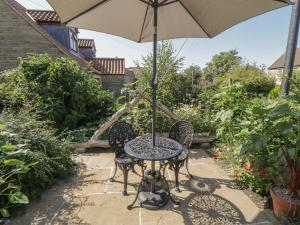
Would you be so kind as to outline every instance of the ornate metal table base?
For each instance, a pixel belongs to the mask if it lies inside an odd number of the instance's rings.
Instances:
[[[162,161],[171,159],[176,157],[180,155],[183,150],[183,146],[176,141],[167,138],[157,137],[155,146],[153,144],[152,135],[146,135],[137,138],[126,143],[124,147],[125,152],[130,156],[137,159],[142,160],[148,160],[152,162],[152,166],[150,170],[146,172],[144,177],[139,185],[136,196],[132,204],[127,207],[130,211],[138,200],[140,206],[149,209],[158,209],[166,205],[170,199],[174,204],[179,205],[179,202],[173,199],[171,195],[168,183],[164,175],[161,174],[160,171],[156,171],[154,166],[155,161]]]
[[[174,204],[178,205],[181,204],[177,201],[171,196],[169,186],[165,177],[161,175],[160,171],[155,171],[154,173],[150,170],[148,171],[147,171],[145,176],[141,182],[138,189],[136,197],[133,203],[127,207],[130,211],[133,207],[137,200],[141,207],[146,208],[151,210],[155,210],[163,207],[168,203],[170,199]]]
[[[169,197],[168,192],[162,189],[158,189],[155,193],[149,192],[145,192],[143,191],[139,193],[137,201],[139,202],[140,206],[147,209],[154,210],[164,207],[168,202],[169,201]]]

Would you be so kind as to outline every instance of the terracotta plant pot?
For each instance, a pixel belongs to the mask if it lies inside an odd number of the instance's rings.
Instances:
[[[280,196],[277,195],[273,190],[274,187],[273,186],[270,190],[271,196],[273,201],[273,205],[274,213],[276,217],[281,218],[284,216],[287,216],[294,217],[298,215],[299,217],[300,213],[300,203],[292,203],[285,199]]]

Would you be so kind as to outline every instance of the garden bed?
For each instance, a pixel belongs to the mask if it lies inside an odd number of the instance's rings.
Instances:
[[[236,183],[245,194],[261,209],[270,209],[272,208],[271,201],[269,196],[263,196],[250,190],[249,188],[245,187],[246,186],[242,184],[237,181]],[[215,159],[216,163],[227,172],[229,176],[235,179],[234,175],[234,171],[230,167],[227,161],[220,159]]]

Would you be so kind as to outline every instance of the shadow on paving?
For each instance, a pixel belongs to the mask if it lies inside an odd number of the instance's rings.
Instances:
[[[222,225],[241,224],[245,224],[246,222],[242,212],[233,204],[231,202],[220,196],[206,192],[207,193],[194,193],[185,198],[181,200],[181,204],[179,208],[175,208],[169,209],[179,214],[183,217],[184,223],[186,225]]]
[[[204,158],[210,158],[208,154],[205,151],[205,150],[198,151],[200,150],[196,148],[193,148],[189,150],[189,156],[191,160],[200,160]]]
[[[20,225],[42,225],[53,224],[66,225],[70,224],[79,225],[114,225],[125,224],[136,225],[140,224],[129,220],[134,216],[138,220],[139,210],[128,211],[126,207],[131,203],[135,195],[133,192],[129,196],[125,197],[118,193],[109,195],[104,191],[103,195],[93,196],[83,195],[79,197],[75,190],[86,189],[89,185],[103,186],[108,181],[106,176],[99,179],[92,178],[97,170],[87,170],[87,165],[81,161],[78,165],[77,175],[70,182],[61,184],[55,188],[48,191],[43,195],[42,199],[29,206],[24,216],[14,219],[13,224]],[[178,216],[180,222],[173,225],[181,224],[188,225],[218,225],[247,224],[246,218],[241,210],[234,204],[223,196],[214,192],[225,187],[235,190],[241,190],[241,187],[235,181],[227,179],[220,179],[203,177],[199,176],[200,172],[191,179],[181,179],[180,186],[183,191],[175,194],[177,199],[181,202],[181,206],[176,206],[170,203],[165,207],[157,211],[149,212],[155,224],[166,225],[172,225],[159,220],[158,214],[174,217]],[[192,150],[191,157],[194,160],[200,160],[208,157],[204,151]],[[264,223],[266,217],[260,212],[253,221],[259,221],[261,225],[271,225],[268,222]],[[111,184],[121,188],[122,186],[123,177]],[[132,187],[135,191],[138,186],[138,182],[133,182],[129,180],[128,185]],[[93,157],[100,155],[92,151],[83,155]],[[174,181],[169,181],[171,188],[175,186]],[[93,217],[98,218],[98,220],[92,220]],[[127,224],[126,218],[130,221]],[[100,214],[102,220],[99,220]],[[102,221],[100,223],[94,221]]]
[[[193,178],[188,180],[184,180],[180,181],[180,186],[189,191],[196,192],[194,193],[201,192],[205,192],[212,193],[217,189],[221,189],[222,185],[227,187],[231,189],[240,190],[244,190],[245,188],[238,184],[236,181],[227,179],[226,179],[206,178],[193,175]],[[184,174],[184,175],[188,176],[185,174]]]
[[[76,175],[70,180],[66,182],[60,181],[57,185],[50,189],[44,192],[41,198],[31,201],[31,204],[26,207],[25,214],[12,220],[12,224],[21,225],[43,225],[58,224],[67,224],[90,225],[82,222],[82,218],[73,215],[72,221],[57,221],[57,216],[62,209],[70,210],[68,211],[72,212],[74,205],[71,200],[76,198],[74,191],[78,186],[82,187],[90,184],[95,181],[87,179],[92,175],[85,175],[82,171],[86,170],[86,164],[79,162],[76,171]],[[83,200],[80,204],[76,204],[77,210],[80,210],[84,204]]]
[[[180,187],[185,191],[192,192],[186,197],[177,197],[181,203],[180,207],[174,207],[170,206],[165,210],[171,210],[179,214],[183,217],[185,225],[215,225],[246,224],[245,218],[243,214],[236,206],[226,199],[220,196],[212,193],[217,189],[220,189],[222,185],[232,189],[240,190],[239,184],[238,186],[235,181],[224,179],[205,178],[196,176],[193,176],[193,178],[188,180],[182,180],[180,183]],[[174,187],[175,183],[171,181],[169,186]]]

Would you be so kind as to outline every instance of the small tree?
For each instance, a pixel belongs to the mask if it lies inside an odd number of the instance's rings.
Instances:
[[[163,81],[163,79],[167,76],[174,76],[179,73],[179,71],[182,67],[184,58],[180,57],[176,54],[176,50],[173,45],[171,41],[163,41],[158,44],[157,62],[158,60],[157,76],[159,80],[159,84],[160,86]],[[143,56],[141,62],[136,62],[137,66],[141,68],[141,70],[139,74],[137,84],[138,82],[139,87],[151,87],[150,83],[152,74],[153,65],[153,55],[151,52],[149,55]]]
[[[181,75],[180,70],[182,67],[184,58],[178,56],[174,47],[170,41],[162,41],[158,46],[158,68],[157,72],[158,82],[158,99],[162,101],[166,105],[170,107],[173,103],[177,101],[177,96],[174,95],[174,90],[175,90],[174,86]],[[151,95],[150,90],[151,85],[150,84],[152,73],[152,68],[153,56],[154,55],[150,54],[142,58],[141,62],[137,63],[140,68],[142,68],[140,73],[139,73],[137,82],[138,88],[142,89],[148,86],[149,90],[149,95]]]
[[[227,52],[222,52],[214,56],[213,57],[211,62],[207,63],[205,68],[203,70],[203,81],[205,82],[209,82],[215,84],[217,79],[222,76],[223,76],[233,68],[241,64],[242,58],[238,55],[238,51],[236,50],[231,50]]]

